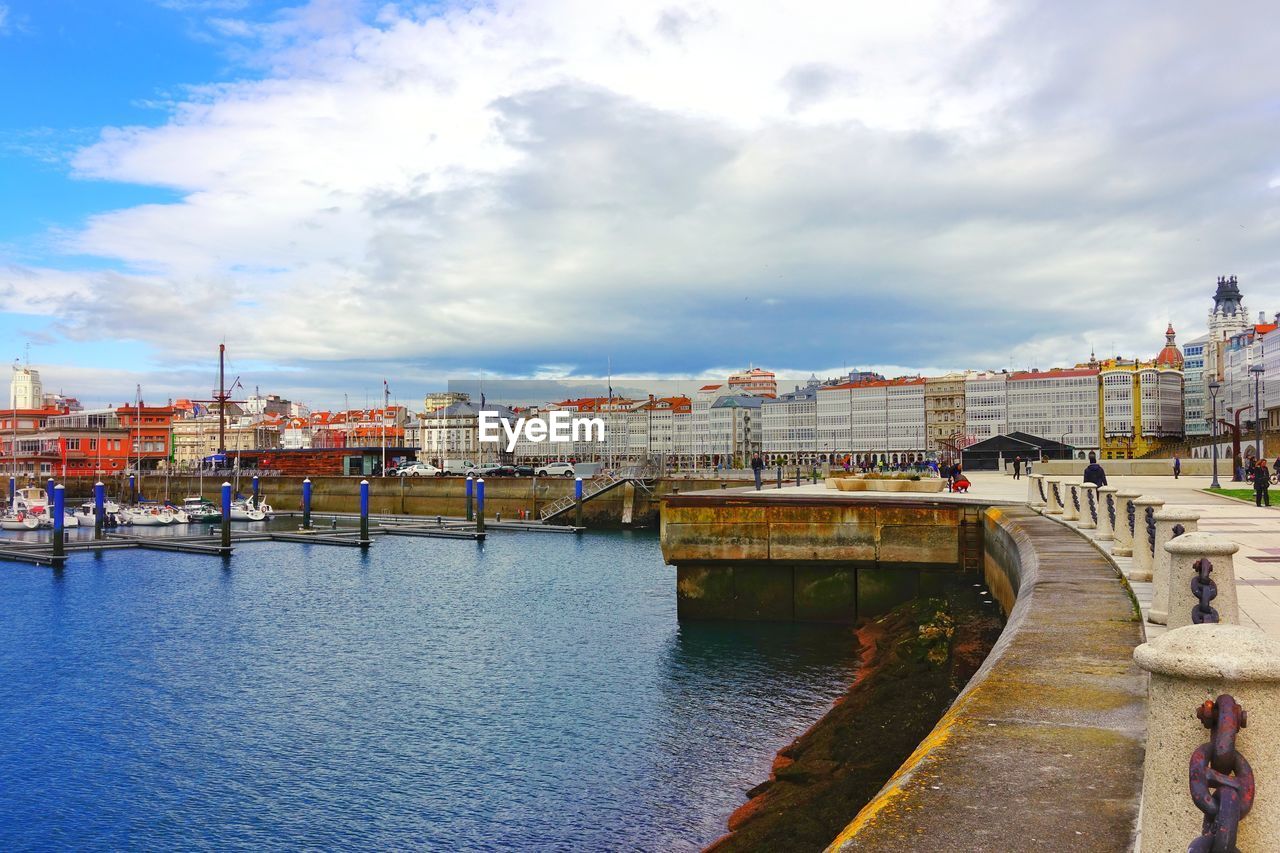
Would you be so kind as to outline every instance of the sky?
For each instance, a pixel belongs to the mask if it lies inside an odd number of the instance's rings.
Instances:
[[[459,377],[714,376],[755,363],[792,376],[872,367],[888,374],[1069,365],[1096,353],[1153,356],[1170,321],[1184,340],[1202,332],[1217,276],[1235,273],[1250,310],[1280,311],[1280,33],[1267,2],[835,2],[577,0],[369,3],[352,0],[0,0],[0,332],[12,358],[29,359],[51,389],[94,403],[130,400],[138,383],[147,399],[206,396],[215,385],[217,344],[228,345],[230,379],[320,406],[377,400],[386,378],[395,399],[409,403]]]

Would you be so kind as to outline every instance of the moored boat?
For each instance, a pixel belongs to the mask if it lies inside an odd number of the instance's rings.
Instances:
[[[36,530],[39,526],[39,518],[22,510],[12,510],[0,516],[0,529],[9,530]]]

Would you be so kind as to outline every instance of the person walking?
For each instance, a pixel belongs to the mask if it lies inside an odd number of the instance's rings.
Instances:
[[[1251,472],[1251,476],[1255,493],[1255,503],[1257,507],[1270,506],[1269,497],[1270,473],[1265,460],[1258,460]]]
[[[1015,456],[1013,463],[1013,479],[1018,480],[1021,475],[1022,461],[1020,456]]]
[[[762,490],[762,471],[764,467],[764,462],[759,453],[754,453],[750,464],[753,471],[755,486],[756,491]]]
[[[1089,463],[1084,470],[1083,475],[1083,482],[1092,484],[1100,488],[1108,485],[1104,469],[1097,461],[1095,453],[1090,453],[1088,458]]]
[[[1173,460],[1173,475],[1175,479],[1179,479],[1181,468],[1181,463],[1179,455],[1175,453]]]

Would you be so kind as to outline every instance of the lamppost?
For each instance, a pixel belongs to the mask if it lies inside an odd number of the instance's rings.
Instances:
[[[1208,383],[1212,404],[1212,418],[1211,422],[1212,430],[1212,460],[1213,472],[1211,488],[1221,488],[1218,477],[1218,434],[1217,399],[1218,393],[1221,387],[1221,383],[1215,379]]]
[[[1255,380],[1255,402],[1254,406],[1255,418],[1255,460],[1262,460],[1262,410],[1260,406],[1260,383],[1264,370],[1263,364],[1255,364],[1249,369]]]

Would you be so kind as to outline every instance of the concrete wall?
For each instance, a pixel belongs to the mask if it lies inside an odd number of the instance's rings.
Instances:
[[[843,502],[799,496],[758,496],[678,495],[665,500],[661,521],[664,561],[677,567],[677,605],[680,619],[848,622],[888,611],[901,602],[941,589],[943,575],[953,575],[960,569],[961,527],[967,510],[972,516],[977,509],[952,503],[877,503],[867,500]]]
[[[1126,584],[1099,552],[1075,532],[1025,508],[992,508],[984,516],[984,571],[990,588],[1008,609],[1007,625],[994,649],[937,726],[877,795],[830,845],[829,851],[1049,850],[1110,851],[1133,849],[1141,786],[1146,697],[1145,678],[1132,662],[1132,651],[1144,634]]]
[[[371,513],[460,516],[465,513],[465,482],[464,478],[370,477],[370,505]],[[720,480],[670,479],[653,482],[651,495],[642,488],[620,487],[584,503],[584,523],[590,526],[616,526],[623,523],[629,496],[632,508],[628,525],[649,526],[657,524],[661,497],[672,493],[719,488]],[[538,509],[557,499],[572,495],[574,483],[570,478],[491,478],[486,480],[486,515],[491,518],[498,512],[505,518],[515,518],[518,510],[528,510],[534,518]],[[316,513],[337,512],[358,513],[359,477],[312,477],[312,510]],[[264,477],[260,479],[262,494],[276,511],[300,511],[302,477]],[[200,478],[174,477],[168,481],[168,496],[176,502],[201,492]],[[86,478],[66,479],[68,501],[91,498],[94,481]],[[163,499],[166,492],[165,477],[143,477],[139,489],[149,499]],[[203,481],[203,496],[217,502],[223,478],[206,477]],[[112,477],[107,484],[109,496],[119,500],[127,494],[127,480]],[[238,490],[247,495],[251,490],[251,479],[241,476]],[[571,516],[559,518],[560,523],[572,523]]]
[[[1100,463],[1109,476],[1172,476],[1172,459],[1112,460],[1101,459]],[[1088,463],[1084,461],[1055,461],[1036,462],[1033,466],[1033,473],[1055,476],[1080,476]],[[1212,469],[1211,460],[1196,460],[1183,457],[1181,471],[1183,476],[1210,476]],[[1220,461],[1220,474],[1225,473],[1229,476],[1230,462],[1224,464]]]

